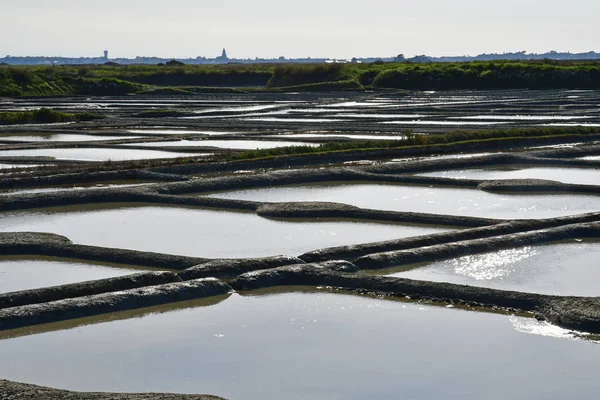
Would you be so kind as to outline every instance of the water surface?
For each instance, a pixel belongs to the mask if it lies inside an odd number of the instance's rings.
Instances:
[[[91,391],[210,393],[234,400],[396,399],[401,392],[402,398],[418,400],[445,399],[455,400],[554,399],[571,398],[595,400],[600,389],[596,366],[600,355],[600,347],[590,342],[571,340],[564,330],[528,319],[322,292],[318,293],[296,293],[246,297],[235,294],[216,305],[183,309],[158,314],[0,341],[0,377],[68,389]]]
[[[400,135],[372,135],[350,134],[337,133],[323,134],[308,133],[304,134],[282,134],[278,137],[293,138],[331,138],[329,139],[338,138],[344,138],[355,139],[364,140],[362,139],[371,140],[401,140],[406,139],[406,136]]]
[[[518,121],[534,121],[557,120],[568,120],[585,119],[591,117],[585,116],[577,116],[555,115],[478,115],[474,116],[451,117],[451,119],[479,120],[495,120]]]
[[[144,134],[168,134],[183,135],[192,134],[215,135],[239,134],[244,132],[234,132],[218,131],[196,130],[167,129],[139,129],[135,130],[128,130],[129,133]]]
[[[35,260],[7,260],[0,257],[0,293],[4,293],[23,290],[101,279],[132,274],[141,271],[134,269],[129,269],[121,267],[114,267],[98,265],[69,261]]]
[[[134,181],[112,181],[115,183],[110,183],[106,182],[102,183],[78,184],[74,185],[40,187],[29,189],[0,189],[0,196],[7,195],[34,193],[54,192],[61,191],[83,190],[111,188],[121,188],[141,186],[150,184],[150,182],[142,183],[124,183],[127,182],[136,182]]]
[[[25,163],[27,164],[7,163],[0,163],[0,169],[6,169],[6,170],[18,168],[33,168],[43,166],[48,166],[53,164],[31,164]]]
[[[570,195],[565,194],[555,195],[516,195],[488,193],[474,189],[439,187],[390,185],[380,184],[317,184],[255,189],[216,193],[208,195],[212,197],[269,202],[320,201],[343,203],[365,208],[443,214],[505,219],[530,219],[546,218],[600,211],[600,196]]]
[[[600,160],[600,156],[588,156],[579,158],[578,159],[594,161],[598,161]]]
[[[249,140],[182,140],[180,141],[176,141],[140,143],[130,143],[122,145],[124,146],[129,146],[133,145],[137,146],[160,147],[185,147],[190,146],[205,147],[214,147],[232,149],[261,149],[296,146],[308,146],[315,147],[319,144],[312,143],[285,141]]]
[[[600,296],[600,288],[597,283],[600,279],[600,269],[598,263],[600,259],[600,242],[576,242],[536,246],[529,246],[462,257],[434,263],[406,271],[386,270],[389,275],[413,279],[454,283],[508,290],[558,295],[591,296]]]
[[[600,184],[600,169],[569,168],[545,167],[539,168],[525,168],[521,169],[515,168],[496,168],[478,169],[456,170],[442,171],[418,174],[422,176],[439,177],[457,179],[476,179],[491,180],[514,179],[539,179],[559,181],[565,183],[596,185]]]
[[[58,160],[93,161],[117,161],[166,158],[188,157],[195,156],[199,157],[208,155],[209,154],[187,153],[152,150],[116,149],[112,148],[51,148],[49,149],[8,150],[0,151],[0,157],[52,157]]]
[[[68,208],[0,214],[0,232],[15,231],[48,232],[66,236],[76,243],[211,258],[239,258],[280,255],[297,255],[320,248],[385,240],[444,231],[434,228],[388,224],[332,221],[314,222],[293,222],[264,219],[252,213],[239,213],[191,208],[159,207],[139,207],[105,208],[80,206],[69,209],[82,211],[65,212]]]
[[[138,136],[103,136],[93,135],[71,134],[50,134],[46,135],[22,135],[0,136],[0,141],[12,141],[35,142],[68,142],[73,141],[77,142],[82,141],[96,141],[115,140],[134,139],[141,138]]]

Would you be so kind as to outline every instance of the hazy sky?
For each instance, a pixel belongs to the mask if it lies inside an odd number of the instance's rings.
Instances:
[[[600,24],[598,20],[600,1],[595,0],[344,0],[33,0],[0,0],[0,55],[97,56],[107,47],[111,57],[134,57],[138,55],[169,57],[217,56],[225,46],[230,57],[337,57],[341,58],[424,54],[433,55],[474,55],[485,52],[505,52],[513,51],[544,52],[550,50],[580,52],[600,49]]]

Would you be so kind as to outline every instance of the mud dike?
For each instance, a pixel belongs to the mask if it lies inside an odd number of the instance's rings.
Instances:
[[[328,155],[326,159],[319,155],[293,156],[273,159],[147,167],[126,170],[81,172],[72,164],[63,172],[38,175],[10,174],[0,184],[2,190],[0,224],[0,252],[6,260],[48,260],[123,267],[142,271],[101,279],[0,293],[0,337],[8,339],[112,320],[144,315],[157,307],[214,299],[217,304],[232,295],[250,296],[274,290],[278,293],[329,292],[400,301],[407,304],[420,304],[520,316],[569,330],[576,337],[595,341],[600,333],[600,297],[510,289],[501,282],[496,287],[401,277],[404,273],[447,262],[526,248],[537,249],[572,243],[595,243],[600,237],[600,188],[592,176],[583,184],[577,171],[598,172],[600,147],[592,141],[563,148],[502,152],[479,145],[480,155],[443,158],[432,157],[439,149],[386,150]],[[279,228],[285,238],[287,225],[350,224],[356,231],[348,230],[349,241],[318,237],[286,247],[261,232]],[[83,395],[1,381],[0,393],[38,393],[38,398],[78,398]],[[450,155],[469,149],[467,144],[444,149]],[[452,171],[479,175],[475,178],[443,175]],[[484,178],[489,171],[507,175],[508,179]],[[133,238],[128,226],[137,224],[140,238]],[[515,179],[514,171],[541,175]],[[174,214],[160,220],[158,210],[173,210]],[[565,175],[550,179],[542,173],[552,170]],[[123,240],[123,247],[103,244]],[[76,185],[88,185],[84,190],[69,190]],[[487,196],[495,200],[486,209]],[[164,398],[206,398],[210,397],[159,397]],[[203,212],[207,219],[192,215]],[[178,247],[166,242],[181,242]],[[179,252],[160,249],[184,249]]]

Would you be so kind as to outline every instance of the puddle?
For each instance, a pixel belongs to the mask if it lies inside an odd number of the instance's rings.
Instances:
[[[188,153],[173,152],[152,150],[117,149],[109,148],[54,148],[50,149],[7,150],[0,151],[0,157],[52,157],[58,160],[97,161],[118,161],[131,160],[154,159],[167,158],[190,157],[201,157],[210,155],[212,154]]]
[[[182,140],[180,141],[157,142],[145,143],[130,143],[123,145],[124,147],[132,145],[138,146],[159,147],[185,147],[189,146],[206,147],[214,147],[232,149],[250,149],[248,150],[283,147],[306,146],[315,147],[320,144],[311,143],[284,141],[240,140]]]
[[[367,184],[345,184],[327,185],[305,185],[246,190],[211,194],[210,197],[268,202],[317,201],[345,203],[365,208],[481,217],[505,219],[530,219],[547,218],[591,212],[597,212],[600,208],[600,197],[576,195],[504,195],[489,193],[473,189],[453,188],[438,188],[434,187]]]
[[[136,139],[141,138],[138,136],[100,136],[90,135],[68,134],[55,134],[51,135],[27,135],[17,136],[13,135],[9,136],[0,136],[0,141],[11,141],[34,142],[57,142],[96,141],[113,140]]]
[[[550,168],[500,169],[483,169],[461,170],[453,170],[418,174],[422,176],[451,178],[454,179],[480,179],[487,180],[510,179],[542,179],[558,181],[566,183],[594,185],[600,184],[600,169],[566,168],[554,168]]]
[[[101,279],[132,274],[140,271],[140,269],[129,269],[121,267],[115,267],[67,261],[35,260],[7,260],[0,257],[0,293],[4,293],[23,290]]]
[[[431,264],[408,271],[394,273],[390,275],[411,279],[454,283],[508,290],[570,296],[600,296],[600,289],[597,283],[600,278],[600,269],[597,264],[600,257],[600,242],[579,242],[577,243],[566,243],[538,246],[530,246],[462,257]]]
[[[252,213],[239,213],[207,210],[195,208],[149,207],[107,208],[96,207],[81,211],[84,207],[26,212],[0,214],[0,231],[50,232],[65,236],[77,243],[210,258],[238,258],[268,256],[283,254],[296,256],[309,251],[321,248],[379,241],[444,231],[440,229],[406,225],[335,221],[313,222],[293,222],[264,219]]]
[[[207,305],[207,301],[186,304],[189,308],[154,308],[155,313],[119,320],[0,341],[0,376],[7,379],[74,390],[93,391],[208,393],[234,400],[251,399],[271,400],[376,399],[395,399],[401,392],[403,398],[422,400],[440,398],[462,400],[494,399],[519,398],[564,398],[595,399],[600,388],[596,369],[600,346],[583,340],[576,340],[567,332],[529,319],[323,292],[276,294],[246,297],[235,294],[217,304]]]

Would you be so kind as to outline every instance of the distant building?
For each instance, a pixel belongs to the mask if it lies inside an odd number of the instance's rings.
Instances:
[[[227,62],[229,59],[227,55],[226,49],[224,48],[223,48],[221,56],[215,58],[216,61],[219,62]]]
[[[104,53],[104,60],[107,61],[108,61],[108,50],[105,49],[103,53]]]

